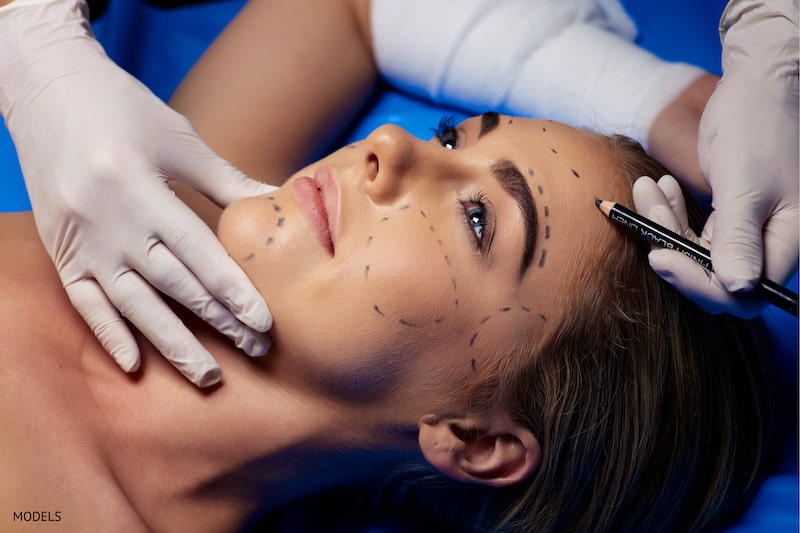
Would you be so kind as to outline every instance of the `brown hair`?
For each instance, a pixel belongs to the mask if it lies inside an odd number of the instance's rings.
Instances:
[[[597,288],[580,292],[560,325],[549,335],[537,357],[530,357],[503,380],[502,400],[517,421],[529,427],[539,439],[543,450],[542,464],[526,486],[503,491],[502,500],[512,495],[516,502],[507,508],[499,529],[514,531],[693,531],[718,521],[748,494],[763,467],[771,425],[765,364],[767,340],[757,323],[723,315],[708,315],[657,276],[647,265],[647,245],[619,228],[619,237],[580,286]],[[669,172],[645,153],[638,143],[620,135],[606,138],[623,176],[631,182],[642,175],[659,176]],[[690,216],[696,231],[703,218],[693,203]]]

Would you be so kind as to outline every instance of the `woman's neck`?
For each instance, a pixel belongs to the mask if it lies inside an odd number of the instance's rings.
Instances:
[[[389,419],[391,410],[328,398],[273,372],[270,358],[281,358],[277,350],[261,359],[250,359],[191,315],[182,317],[221,365],[224,375],[222,383],[207,392],[197,389],[175,371],[144,339],[141,375],[131,380],[110,363],[106,374],[88,382],[111,427],[113,437],[107,446],[115,475],[144,521],[157,529],[188,525],[186,520],[196,520],[205,530],[212,524],[223,529],[236,528],[240,520],[259,510],[274,508],[288,500],[326,488],[382,475],[402,456],[417,458],[415,424]],[[131,451],[124,454],[115,453],[121,447]],[[391,455],[378,450],[391,449]]]

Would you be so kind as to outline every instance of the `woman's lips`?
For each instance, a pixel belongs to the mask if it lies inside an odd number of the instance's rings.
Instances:
[[[336,226],[338,210],[338,187],[332,176],[332,170],[328,167],[321,167],[315,174],[314,179],[307,177],[297,178],[292,185],[293,193],[300,209],[307,219],[323,247],[333,256],[335,251],[334,245],[336,233]]]

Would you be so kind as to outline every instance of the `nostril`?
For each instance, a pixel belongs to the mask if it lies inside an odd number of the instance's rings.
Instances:
[[[376,178],[379,170],[379,164],[377,156],[373,152],[368,155],[366,166],[365,168],[366,180],[372,181]]]

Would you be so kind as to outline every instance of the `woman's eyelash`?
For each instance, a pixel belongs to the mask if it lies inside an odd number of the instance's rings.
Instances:
[[[446,115],[441,118],[436,128],[433,129],[435,136],[442,146],[449,149],[455,149],[458,141],[458,132],[456,128],[455,119],[454,115]]]
[[[477,251],[483,252],[488,248],[488,244],[491,242],[492,226],[491,214],[483,193],[479,193],[478,195],[468,200],[461,201],[461,205],[463,210],[465,224],[468,230],[474,239]]]

